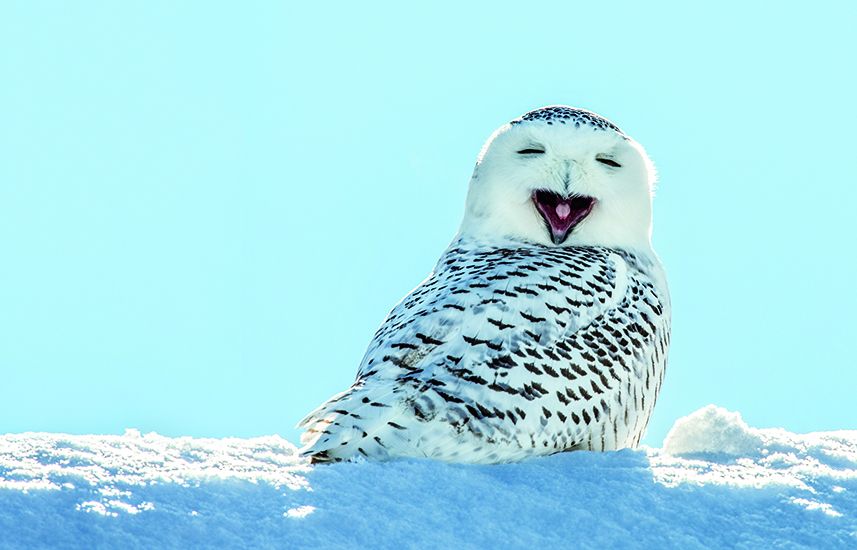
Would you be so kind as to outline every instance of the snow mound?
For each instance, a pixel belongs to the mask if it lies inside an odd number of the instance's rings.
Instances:
[[[677,455],[697,453],[721,453],[731,455],[753,455],[759,452],[764,444],[763,438],[759,435],[759,431],[749,427],[737,412],[730,412],[714,405],[709,405],[686,417],[679,419],[674,425],[665,439],[663,449],[666,453]]]
[[[697,548],[857,548],[857,431],[798,435],[781,430],[764,430],[748,427],[738,414],[710,406],[676,422],[663,448],[607,453],[576,452],[498,466],[452,465],[423,460],[406,460],[387,463],[360,462],[311,467],[297,455],[294,445],[276,436],[250,439],[169,438],[130,430],[121,436],[77,436],[36,433],[0,436],[0,548],[259,548],[462,547]]]

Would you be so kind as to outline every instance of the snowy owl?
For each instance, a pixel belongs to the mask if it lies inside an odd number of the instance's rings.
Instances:
[[[669,343],[670,309],[665,273],[650,243],[654,168],[643,148],[609,120],[586,110],[564,106],[551,106],[531,111],[496,130],[483,147],[469,185],[464,217],[458,233],[428,278],[393,308],[371,341],[352,387],[328,400],[298,424],[304,429],[302,453],[316,463],[360,457],[379,460],[401,457],[426,457],[450,462],[497,463],[579,449],[610,450],[637,446],[644,433],[663,380]]]

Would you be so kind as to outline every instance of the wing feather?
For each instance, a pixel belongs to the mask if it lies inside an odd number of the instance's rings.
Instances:
[[[480,461],[496,461],[499,452],[507,458],[550,441],[559,450],[587,444],[583,439],[588,426],[619,412],[609,410],[618,398],[634,399],[625,370],[639,368],[636,360],[617,346],[625,334],[610,327],[629,325],[628,318],[613,324],[605,322],[614,314],[626,315],[629,303],[641,300],[640,281],[630,275],[628,256],[602,248],[555,248],[535,247],[483,249],[456,244],[442,257],[433,273],[392,310],[375,335],[360,366],[355,384],[317,409],[298,425],[308,429],[303,453],[322,459],[346,458],[361,453],[370,456],[427,456],[457,460],[463,443],[485,447],[468,451]],[[620,441],[620,434],[599,433],[603,446]]]

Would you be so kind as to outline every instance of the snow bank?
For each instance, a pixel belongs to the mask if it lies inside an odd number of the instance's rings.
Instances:
[[[222,440],[167,437],[130,431],[121,436],[76,436],[34,433],[0,436],[0,548],[172,548],[205,547],[258,548],[448,546],[452,547],[705,548],[758,548],[762,547],[857,548],[857,431],[804,434],[749,428],[737,414],[709,406],[677,422],[660,449],[602,453],[576,452],[500,466],[451,465],[413,460],[385,463],[348,463],[311,468],[297,457],[295,446],[279,437]]]

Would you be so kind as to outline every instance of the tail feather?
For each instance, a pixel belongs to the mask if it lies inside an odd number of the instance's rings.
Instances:
[[[391,440],[395,440],[395,435],[387,433],[402,428],[395,421],[403,412],[399,398],[390,399],[396,390],[391,387],[388,391],[381,391],[375,386],[370,391],[361,386],[354,386],[348,390],[334,397],[319,407],[298,423],[298,427],[306,429],[301,438],[302,448],[298,451],[304,456],[309,457],[313,463],[338,461],[361,456],[380,458],[388,455],[387,446]]]

